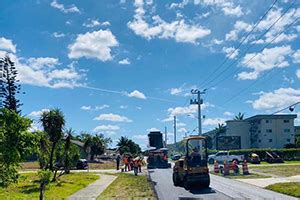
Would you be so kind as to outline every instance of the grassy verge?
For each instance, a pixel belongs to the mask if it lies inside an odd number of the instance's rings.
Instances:
[[[230,175],[224,176],[222,175],[224,174],[218,173],[219,174],[211,173],[212,174],[220,176],[231,179],[252,179],[265,178],[269,178],[272,176],[266,176],[258,174],[252,173],[248,175],[246,175],[240,174],[236,175],[233,173],[228,174]]]
[[[275,164],[300,164],[300,161],[284,161],[284,163],[274,163]],[[263,161],[260,163],[262,164],[266,165],[264,164],[272,165],[273,163],[270,163]]]
[[[115,169],[116,167],[116,163],[112,161],[103,161],[105,162],[97,163],[90,163],[88,164],[90,169]]]
[[[272,190],[277,192],[293,196],[298,197],[300,197],[300,182],[291,182],[287,183],[278,183],[267,186],[266,189]]]
[[[265,173],[272,174],[280,176],[284,176],[286,177],[298,175],[300,174],[300,169],[299,165],[284,165],[280,166],[261,166],[259,167],[251,166],[251,169],[256,170],[254,171]]]
[[[106,188],[104,192],[96,199],[98,200],[119,199],[156,199],[155,194],[150,183],[145,175],[141,175],[135,176],[131,174],[118,174],[118,176],[116,180]]]
[[[70,174],[61,176],[57,181],[49,184],[46,189],[45,195],[45,199],[63,199],[69,196],[79,190],[85,187],[99,178],[99,176],[93,174],[83,173],[72,173]],[[27,199],[25,200],[38,199],[39,197],[39,186],[38,177],[36,173],[28,173],[24,174],[20,175],[19,183],[13,184],[6,188],[0,188],[0,199],[12,200],[19,199]]]

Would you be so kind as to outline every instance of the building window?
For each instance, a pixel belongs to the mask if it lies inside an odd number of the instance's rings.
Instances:
[[[284,129],[284,133],[290,133],[290,129]]]
[[[290,142],[290,139],[287,139],[287,142]]]
[[[266,120],[266,123],[272,123],[272,120]]]
[[[286,119],[282,121],[285,123],[289,123],[289,121],[290,120]]]
[[[272,139],[269,139],[269,142],[272,142]]]
[[[258,130],[258,133],[261,133],[261,130]]]
[[[268,133],[272,133],[272,129],[266,129],[267,134]]]
[[[261,143],[261,140],[259,138],[258,142]]]

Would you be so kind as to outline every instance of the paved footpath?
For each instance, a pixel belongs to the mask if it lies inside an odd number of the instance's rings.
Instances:
[[[100,174],[102,175],[97,174],[101,177],[98,180],[92,183],[86,187],[78,191],[67,198],[69,200],[93,200],[97,198],[117,177],[118,176],[110,175]]]

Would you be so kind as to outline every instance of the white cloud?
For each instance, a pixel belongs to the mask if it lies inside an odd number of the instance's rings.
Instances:
[[[58,9],[59,10],[64,13],[80,13],[80,10],[73,4],[69,6],[67,6],[67,8],[62,4],[58,3],[57,0],[53,0],[50,5],[54,8]]]
[[[224,124],[226,120],[227,119],[221,118],[205,118],[203,121],[203,125],[214,126],[218,125],[219,124]]]
[[[183,92],[183,88],[181,87],[177,88],[171,88],[170,90],[170,94],[173,95],[178,95],[182,93]]]
[[[267,49],[265,49],[259,53],[252,53],[246,54],[241,63],[244,67],[249,68],[254,70],[251,72],[243,72],[239,74],[238,75],[238,79],[244,80],[247,79],[257,79],[260,73],[275,68],[281,68],[288,67],[289,65],[288,60],[287,62],[286,57],[290,55],[293,51],[290,46],[279,46]],[[251,59],[250,63],[247,61]]]
[[[79,34],[76,39],[76,40],[73,44],[69,45],[69,51],[70,49],[69,55],[68,53],[69,58],[76,59],[78,59],[82,57],[91,58],[95,58],[104,61],[112,60],[111,49],[113,47],[114,47],[118,46],[118,42],[115,37],[110,30],[98,30],[100,31],[88,32],[84,34]]]
[[[120,108],[123,109],[127,109],[129,107],[126,105],[121,105]]]
[[[300,71],[299,68],[296,72],[296,76],[300,79]]]
[[[223,53],[224,52],[226,53],[226,57],[231,58],[229,59],[234,59],[239,53],[239,49],[236,50],[234,47],[223,47],[222,51],[223,49]]]
[[[297,50],[293,55],[293,62],[296,63],[300,63],[300,50]]]
[[[145,135],[139,134],[141,135],[133,135],[132,138],[134,139],[141,140],[147,142],[148,141],[148,137],[149,136]]]
[[[105,104],[104,105],[98,106],[95,107],[95,110],[101,110],[111,107],[109,105]]]
[[[84,110],[91,110],[92,109],[91,106],[82,106],[81,109]]]
[[[106,121],[121,122],[132,122],[132,120],[127,118],[128,117],[117,115],[119,114],[108,113],[110,114],[101,114],[97,117],[93,119],[95,120]]]
[[[124,59],[119,61],[118,63],[122,65],[128,65],[132,63],[130,61],[129,58],[126,58]]]
[[[229,116],[229,117],[234,115],[234,113],[227,111],[222,114],[225,116]]]
[[[149,23],[145,21],[145,15],[146,11],[144,9],[144,4],[143,0],[135,0],[134,4],[136,8],[134,17],[133,21],[128,22],[128,27],[133,30],[135,34],[145,38],[149,40],[157,37],[164,39],[175,39],[175,41],[180,42],[192,43],[196,44],[198,39],[200,39],[210,34],[211,32],[210,30],[199,25],[190,24],[186,24],[183,19],[171,22],[170,23],[163,20],[157,15],[150,18],[153,20],[153,24],[149,24]]]
[[[64,33],[54,32],[53,35],[55,38],[60,38],[65,37],[65,34]]]
[[[169,108],[168,110],[169,116],[170,117],[166,119],[171,119],[172,116],[187,115],[191,115],[197,113],[198,109],[198,105],[194,104],[191,105],[182,107]],[[205,109],[209,107],[214,107],[214,105],[209,103],[210,102],[207,102],[201,105],[202,110],[203,109]]]
[[[170,122],[174,120],[174,117],[172,116],[170,116],[166,118],[160,121],[164,122]]]
[[[9,52],[16,53],[16,44],[15,46],[12,42],[12,40],[4,38],[5,37],[1,37],[0,40],[0,50],[8,51]]]
[[[288,88],[280,88],[272,92],[262,92],[258,99],[253,102],[252,103],[252,107],[257,110],[260,110],[280,108],[293,104],[300,101],[300,89]]]
[[[186,133],[187,131],[187,129],[182,127],[183,128],[179,128],[177,131],[177,132],[182,133]]]
[[[35,118],[36,118],[40,117],[43,112],[48,112],[51,110],[47,109],[43,109],[38,111],[32,111],[29,115],[28,113],[28,117]]]
[[[112,131],[116,131],[120,129],[120,128],[119,126],[111,125],[101,125],[96,127],[95,127],[93,131],[96,132],[101,132]]]
[[[186,124],[181,122],[179,122],[175,125],[177,125],[177,127],[181,127],[186,126]]]
[[[141,92],[137,90],[134,90],[134,91],[126,95],[129,97],[133,97],[141,99],[146,99],[146,96]]]
[[[35,58],[31,57],[26,60],[26,64],[32,68],[35,69],[49,68],[51,69],[55,68],[56,65],[60,65],[59,60],[57,58],[47,57],[41,57]]]
[[[241,7],[240,6],[239,4],[238,6],[234,7],[223,7],[222,9],[225,15],[240,17],[240,16],[244,15],[244,14]]]
[[[110,22],[109,21],[101,22],[97,20],[93,19],[88,19],[87,22],[83,23],[83,27],[84,26],[88,28],[91,28],[99,26],[109,26],[110,24]]]
[[[243,31],[247,31],[247,32],[251,30],[252,27],[253,26],[245,22],[241,21],[236,21],[234,25],[234,29],[230,31],[230,32],[225,35],[225,39],[229,41],[234,41],[238,39],[238,36],[239,32]]]

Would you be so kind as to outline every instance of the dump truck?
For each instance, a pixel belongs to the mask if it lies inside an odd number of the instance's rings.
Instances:
[[[149,144],[148,154],[147,163],[147,167],[148,169],[161,168],[169,168],[172,166],[171,165],[168,161],[168,149],[163,147],[163,143],[162,134],[160,131],[153,131],[148,134]]]

